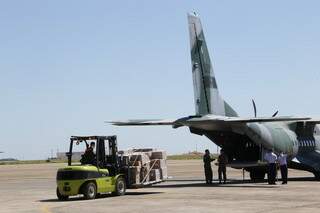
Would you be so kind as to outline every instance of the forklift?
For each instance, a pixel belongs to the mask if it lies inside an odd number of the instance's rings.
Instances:
[[[69,152],[66,153],[68,160],[68,166],[58,169],[56,178],[57,184],[56,194],[59,200],[67,200],[71,196],[82,194],[84,195],[85,199],[95,199],[97,195],[105,193],[110,193],[113,195],[118,196],[125,195],[127,183],[126,176],[127,170],[118,155],[117,140],[117,136],[71,136],[70,143]],[[82,146],[85,151],[81,156],[80,162],[72,158],[76,153],[72,152],[75,146]],[[96,149],[94,153],[94,145]]]

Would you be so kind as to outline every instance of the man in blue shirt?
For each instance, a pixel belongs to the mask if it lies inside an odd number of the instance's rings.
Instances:
[[[275,185],[276,177],[276,166],[277,156],[271,149],[269,150],[268,150],[264,157],[264,158],[268,163],[268,184]]]

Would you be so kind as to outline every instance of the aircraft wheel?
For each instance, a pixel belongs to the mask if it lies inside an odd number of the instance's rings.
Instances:
[[[97,194],[97,189],[96,184],[92,182],[88,182],[83,188],[83,194],[86,200],[87,199],[95,199],[95,198]]]
[[[62,195],[59,191],[58,187],[57,186],[56,193],[56,194],[59,200],[62,201],[68,200],[69,196]]]
[[[115,188],[115,192],[111,193],[116,196],[121,196],[125,194],[126,190],[126,184],[124,178],[120,177],[119,177],[116,182]]]
[[[320,181],[320,172],[314,172],[315,179],[319,181]]]

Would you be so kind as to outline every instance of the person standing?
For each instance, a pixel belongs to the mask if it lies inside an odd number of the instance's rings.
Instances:
[[[264,159],[268,162],[268,184],[275,185],[276,177],[276,167],[277,155],[270,149],[265,155]]]
[[[286,154],[282,152],[281,152],[278,158],[278,160],[280,167],[282,182],[282,184],[287,184],[288,171],[287,164],[287,154]]]
[[[204,168],[205,174],[206,184],[212,184],[212,180],[213,176],[212,172],[211,163],[214,159],[211,158],[210,153],[208,149],[205,150],[205,155],[203,156]]]
[[[225,185],[227,177],[226,176],[226,166],[228,162],[228,157],[225,153],[223,149],[221,149],[220,152],[220,154],[218,158],[218,168],[219,184],[223,183],[222,182],[222,174],[223,176],[223,182]]]

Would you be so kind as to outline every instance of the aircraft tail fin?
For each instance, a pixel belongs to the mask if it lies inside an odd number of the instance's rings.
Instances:
[[[193,79],[194,93],[196,113],[198,115],[203,115],[210,114],[233,117],[237,117],[237,114],[228,103],[223,100],[219,94],[219,93],[214,73],[206,43],[200,19],[198,15],[194,13],[190,13],[192,14],[188,14],[189,31],[190,37],[190,45],[191,51],[192,69]]]

